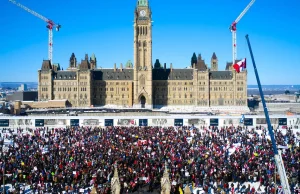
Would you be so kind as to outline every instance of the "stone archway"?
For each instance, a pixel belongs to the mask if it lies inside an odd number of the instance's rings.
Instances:
[[[145,108],[146,100],[145,96],[142,95],[140,98],[140,102],[141,108]]]

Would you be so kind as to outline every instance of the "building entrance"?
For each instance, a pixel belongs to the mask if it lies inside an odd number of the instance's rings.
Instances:
[[[142,95],[140,99],[141,107],[141,108],[145,108],[146,100],[147,99],[143,96]]]

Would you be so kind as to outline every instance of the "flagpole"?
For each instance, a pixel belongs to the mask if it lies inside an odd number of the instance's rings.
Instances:
[[[276,183],[276,166],[275,164],[274,174],[275,178],[274,176],[274,181],[275,185],[274,183],[275,187],[275,189],[277,184]],[[275,159],[275,158],[274,157],[274,159]],[[274,160],[274,162],[275,162],[275,161]]]
[[[4,150],[4,135],[3,137],[2,151],[3,165],[3,194],[5,194],[5,165]]]

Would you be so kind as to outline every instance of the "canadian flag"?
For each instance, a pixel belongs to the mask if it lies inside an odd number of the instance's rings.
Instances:
[[[141,146],[149,144],[148,143],[148,141],[146,140],[138,140],[138,146]]]
[[[233,68],[239,73],[242,71],[240,70],[241,68],[244,69],[246,68],[246,58],[244,58],[244,59],[240,61],[233,65]]]

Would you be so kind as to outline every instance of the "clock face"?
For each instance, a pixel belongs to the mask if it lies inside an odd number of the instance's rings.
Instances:
[[[140,12],[140,16],[144,17],[145,15],[146,17],[146,11],[145,10],[141,10]]]

